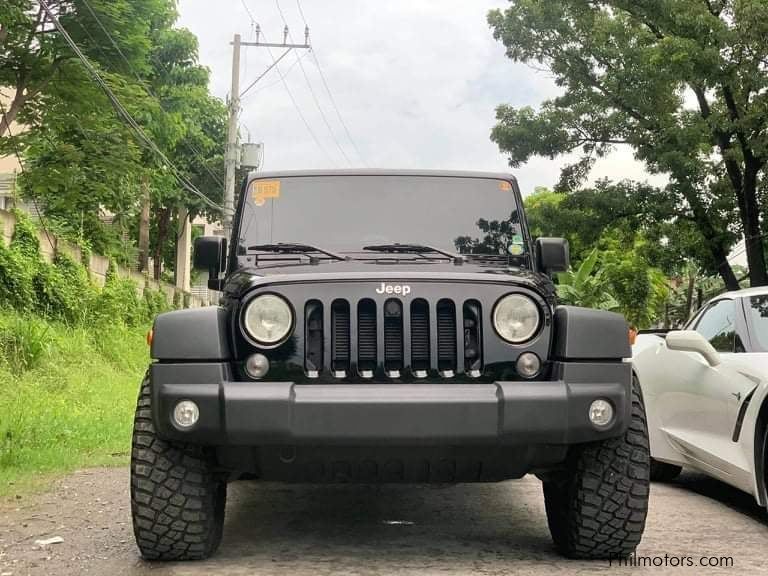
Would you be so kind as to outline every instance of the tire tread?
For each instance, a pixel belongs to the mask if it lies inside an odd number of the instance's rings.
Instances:
[[[544,495],[549,526],[556,547],[568,557],[584,559],[600,559],[626,557],[634,551],[641,540],[647,516],[650,478],[650,454],[645,411],[639,385],[633,380],[631,416],[629,427],[623,436],[575,447],[569,455],[567,472],[561,477],[544,482]]]
[[[154,428],[151,412],[151,388],[149,379],[145,377],[141,387],[135,414],[130,469],[131,482],[130,491],[134,534],[142,557],[148,560],[194,560],[205,559],[215,552],[221,540],[226,496],[226,480],[217,476],[212,456],[206,448],[194,445],[166,441],[158,437]]]

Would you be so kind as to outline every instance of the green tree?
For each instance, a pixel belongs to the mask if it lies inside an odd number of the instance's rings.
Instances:
[[[151,81],[151,91],[158,99],[162,111],[161,120],[166,126],[166,147],[176,166],[189,181],[214,201],[220,202],[223,192],[224,144],[226,140],[227,111],[223,103],[209,94],[209,70],[198,63],[198,39],[188,30],[167,28],[158,31],[154,36],[153,74]],[[181,187],[173,179],[168,178],[152,186],[152,249],[155,267],[154,276],[159,280],[163,263],[170,265],[175,261],[175,242],[167,241],[179,232],[178,211],[183,208],[192,215],[203,213],[210,217],[216,216],[204,202]]]
[[[0,62],[0,84],[16,88],[7,112],[8,123],[15,118],[28,127],[24,133],[0,138],[0,151],[23,150],[26,168],[21,181],[24,193],[39,202],[56,226],[90,245],[95,250],[127,261],[134,251],[126,247],[123,238],[129,231],[135,242],[140,204],[145,193],[151,195],[152,245],[158,278],[163,261],[174,262],[176,215],[182,207],[194,215],[208,211],[203,201],[186,191],[156,154],[142,145],[54,28],[35,1],[13,0],[0,18]],[[64,26],[132,116],[188,181],[215,199],[221,192],[226,107],[208,91],[209,71],[197,63],[197,40],[189,31],[173,28],[177,17],[174,0],[73,0],[48,2]]]
[[[527,218],[533,236],[549,236],[566,237],[569,241],[572,259],[579,261],[594,247],[601,245],[601,240],[608,235],[619,240],[630,249],[636,240],[642,240],[646,258],[671,277],[684,274],[690,261],[701,259],[703,250],[699,232],[691,221],[684,218],[670,202],[665,191],[649,185],[624,181],[615,183],[602,179],[593,186],[566,192],[554,192],[544,188],[537,188],[535,192],[524,199]]]
[[[510,59],[546,67],[564,91],[559,97],[543,102],[539,110],[500,105],[492,138],[509,156],[514,167],[534,156],[554,157],[566,153],[577,153],[580,159],[562,172],[559,189],[574,189],[582,182],[596,158],[607,154],[617,145],[628,144],[651,171],[669,175],[670,183],[664,190],[672,219],[694,224],[685,233],[697,232],[700,263],[705,270],[720,274],[729,289],[739,286],[726,255],[740,235],[746,236],[751,285],[768,284],[760,217],[766,182],[768,111],[766,63],[768,56],[768,3],[743,0],[562,0],[515,0],[507,10],[493,10],[488,17],[495,37],[504,43]]]
[[[601,253],[601,270],[611,292],[617,300],[619,309],[630,324],[642,328],[650,327],[662,317],[665,305],[669,296],[668,280],[661,270],[651,265],[647,255],[646,242],[639,237],[629,246],[619,241],[604,239],[600,243],[606,247]]]
[[[558,274],[557,294],[561,302],[565,304],[590,308],[610,310],[617,310],[620,305],[611,292],[611,288],[608,279],[598,265],[600,255],[597,249],[593,249],[576,270],[572,268],[566,272]]]
[[[66,85],[75,92],[91,81],[82,74],[76,57],[56,31],[51,20],[39,2],[32,0],[4,0],[0,16],[0,86],[13,88],[12,97],[4,118],[0,118],[0,137],[6,136],[10,122],[19,120],[29,125],[45,112],[50,86],[55,83],[62,88]],[[147,71],[150,46],[148,35],[152,15],[162,10],[172,13],[175,4],[170,0],[88,0],[87,4],[81,0],[48,0],[47,4],[68,32],[89,58],[104,70],[127,75],[131,69]],[[120,38],[120,52],[106,39],[106,33],[96,24],[91,8],[96,12],[110,16],[103,20],[107,33]]]

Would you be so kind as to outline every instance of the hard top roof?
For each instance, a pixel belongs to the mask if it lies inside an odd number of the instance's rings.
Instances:
[[[405,176],[438,177],[471,178],[494,179],[505,180],[517,182],[515,177],[511,173],[495,172],[448,170],[397,169],[396,169],[310,169],[306,170],[294,170],[255,172],[249,174],[249,180],[260,179],[269,179],[293,177],[338,176]]]

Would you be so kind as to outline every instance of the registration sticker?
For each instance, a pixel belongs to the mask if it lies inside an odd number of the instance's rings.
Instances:
[[[276,199],[280,197],[281,182],[278,180],[256,180],[251,186],[254,204],[257,206],[263,206],[268,198]]]
[[[499,181],[499,189],[502,191],[508,191],[512,190],[512,185],[507,181]]]

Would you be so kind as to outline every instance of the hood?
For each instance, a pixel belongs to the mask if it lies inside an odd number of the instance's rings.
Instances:
[[[305,262],[240,269],[228,277],[224,290],[226,296],[238,298],[253,288],[288,283],[343,282],[357,282],[365,280],[379,280],[383,282],[402,280],[432,282],[493,283],[525,286],[535,290],[550,302],[554,297],[554,284],[548,276],[525,269],[503,267],[497,263],[467,262],[457,265],[450,262],[412,263],[392,260],[360,261],[351,260],[342,262],[333,261],[310,264]]]

